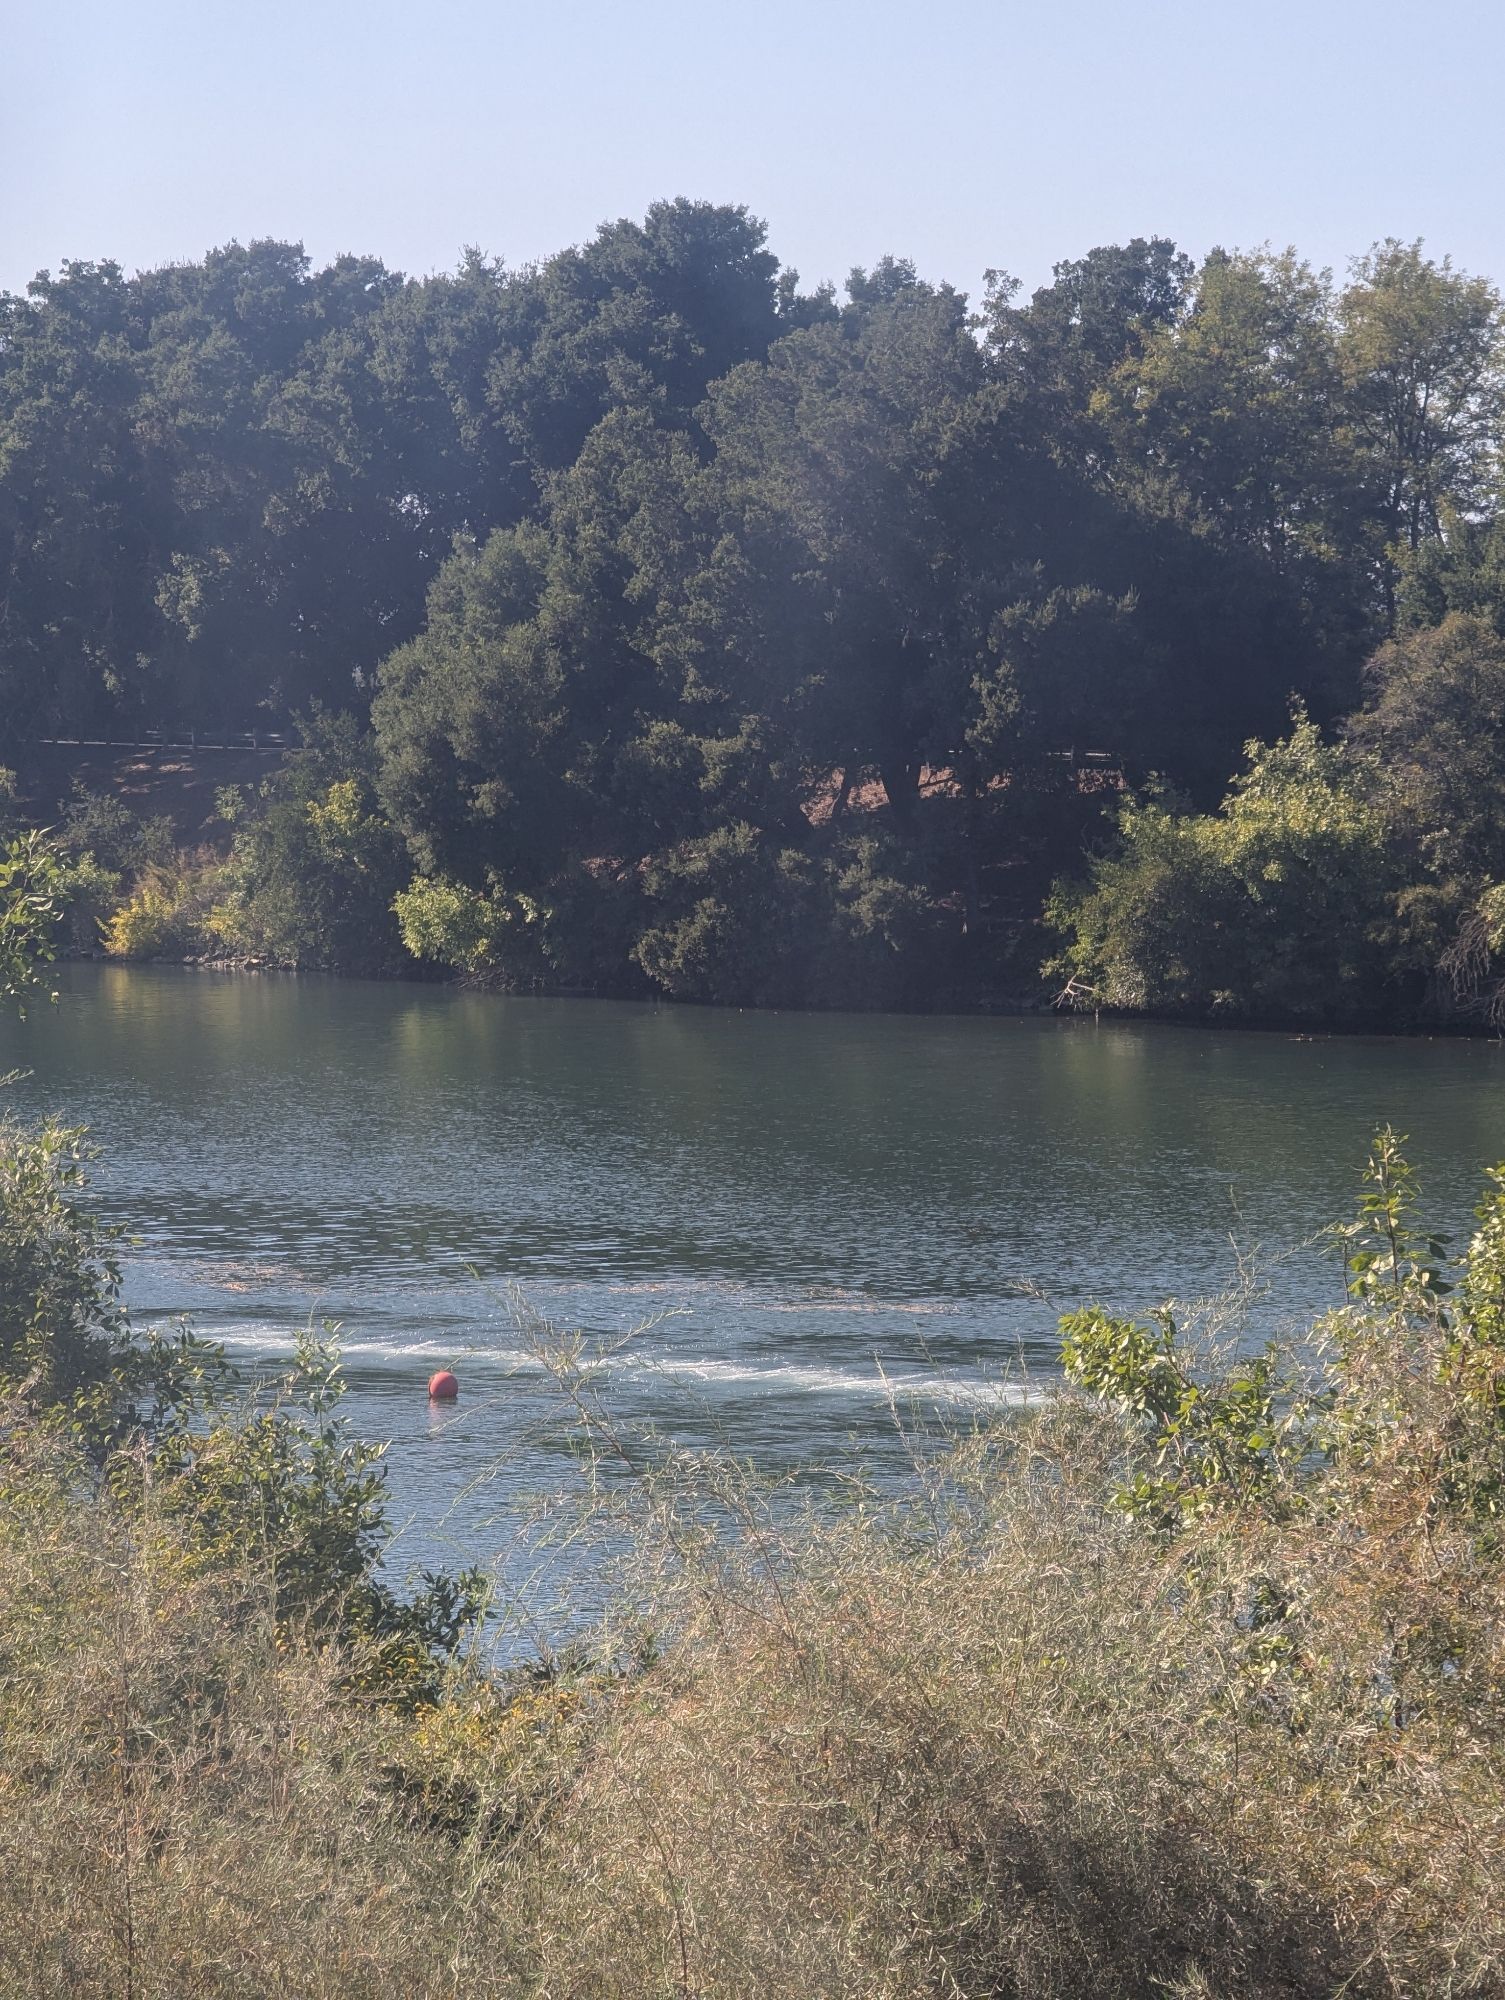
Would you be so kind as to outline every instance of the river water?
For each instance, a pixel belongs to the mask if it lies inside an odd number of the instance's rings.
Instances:
[[[15,1108],[89,1122],[100,1145],[97,1203],[132,1232],[126,1295],[138,1319],[186,1313],[251,1372],[274,1370],[311,1319],[341,1322],[353,1424],[388,1440],[392,1504],[414,1562],[498,1557],[517,1566],[520,1514],[571,1474],[569,1431],[527,1315],[585,1336],[605,1406],[622,1422],[692,1446],[721,1444],[775,1473],[863,1453],[880,1467],[901,1448],[899,1430],[942,1412],[959,1422],[1051,1375],[1058,1313],[1094,1299],[1129,1310],[1222,1292],[1250,1262],[1264,1288],[1248,1309],[1248,1337],[1298,1326],[1342,1291],[1333,1255],[1311,1242],[1320,1223],[1349,1214],[1370,1133],[1387,1120],[1406,1132],[1437,1217],[1464,1229],[1484,1165],[1505,1155],[1505,1050],[1491,1042],[1326,1039],[1065,1020],[772,1014],[474,994],[438,987],[77,964],[61,969],[59,1002],[0,1027],[0,1066],[30,1070],[7,1094]],[[455,1368],[464,1392],[454,1411],[430,1410],[425,1378],[441,1364]]]

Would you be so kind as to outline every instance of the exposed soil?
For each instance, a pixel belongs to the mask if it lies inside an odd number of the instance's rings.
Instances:
[[[61,815],[76,782],[92,792],[114,795],[143,817],[168,816],[180,847],[228,849],[232,829],[214,816],[217,790],[235,785],[251,792],[276,769],[284,754],[283,748],[140,746],[52,743],[28,747],[19,774],[23,797],[30,812],[42,823],[52,823]]]

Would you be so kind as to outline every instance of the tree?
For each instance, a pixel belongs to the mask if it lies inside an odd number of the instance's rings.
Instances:
[[[235,800],[236,828],[230,859],[216,886],[218,899],[209,919],[218,939],[232,951],[299,967],[375,975],[401,970],[404,962],[391,902],[407,875],[407,855],[399,836],[376,806],[374,748],[352,716],[315,713],[302,722],[303,744],[265,784],[259,800]]]
[[[1332,556],[1344,471],[1337,442],[1339,381],[1327,273],[1315,273],[1291,251],[1233,255],[1216,250],[1199,272],[1189,312],[1161,326],[1117,366],[1101,393],[1104,413],[1123,457],[1137,457],[1172,482],[1228,541],[1259,550],[1279,572]]]
[[[130,707],[142,696],[143,666],[158,625],[152,589],[158,560],[146,456],[135,424],[135,292],[114,263],[67,263],[58,279],[42,272],[24,298],[0,297],[0,696],[15,743],[54,730],[88,733],[115,704]]]
[[[1018,283],[1002,271],[989,271],[981,322],[995,377],[1049,449],[1091,459],[1102,454],[1101,430],[1092,409],[1093,397],[1117,369],[1142,357],[1147,342],[1183,321],[1195,272],[1191,259],[1162,237],[1094,248],[1084,258],[1055,264],[1051,285],[1037,289],[1026,307],[1013,305]]]
[[[1370,547],[1390,626],[1394,625],[1399,557],[1441,533],[1448,509],[1467,514],[1478,507],[1497,476],[1499,427],[1505,408],[1505,364],[1500,297],[1492,285],[1424,256],[1421,244],[1387,239],[1353,264],[1349,283],[1338,300],[1338,362],[1345,388],[1345,409],[1371,528]]]
[[[1383,773],[1384,797],[1400,831],[1417,855],[1418,871],[1463,884],[1505,879],[1505,639],[1484,619],[1453,612],[1435,629],[1408,633],[1380,648],[1365,670],[1365,702],[1347,723],[1348,741]]]
[[[1441,534],[1400,555],[1396,621],[1401,634],[1440,625],[1451,612],[1483,617],[1505,636],[1505,516],[1495,511],[1473,520],[1449,508],[1444,511]]]
[[[765,247],[766,227],[744,208],[681,199],[654,203],[641,224],[624,218],[601,226],[589,244],[562,252],[522,280],[529,338],[499,351],[490,373],[489,398],[508,434],[538,474],[572,465],[593,426],[612,409],[641,406],[671,423],[684,424],[712,382],[739,363],[761,355],[780,332],[780,312],[802,312],[797,293],[778,288],[778,259]]]
[[[719,535],[712,557],[717,588],[703,569],[687,588],[717,609],[721,687],[736,673],[747,686],[800,717],[801,750],[810,772],[875,770],[900,818],[912,811],[922,762],[959,746],[960,730],[936,707],[949,653],[975,649],[977,607],[964,535],[979,526],[963,409],[981,385],[982,369],[959,294],[922,285],[892,264],[877,283],[859,273],[852,310],[839,321],[789,335],[761,365],[736,370],[714,388],[702,418],[714,453],[702,483]],[[725,559],[729,539],[740,560]]]

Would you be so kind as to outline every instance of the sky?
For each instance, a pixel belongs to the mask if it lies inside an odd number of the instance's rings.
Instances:
[[[301,240],[317,263],[353,250],[416,274],[453,267],[468,244],[520,265],[589,236],[598,223],[675,195],[744,203],[768,223],[771,248],[810,285],[891,252],[977,295],[987,266],[1004,267],[1033,289],[1059,260],[1138,234],[1167,234],[1191,252],[1272,242],[1339,270],[1381,236],[1424,237],[1433,252],[1505,283],[1505,0],[1460,0],[1436,13],[1386,0],[866,0],[702,0],[425,0],[0,0],[0,291],[68,258],[113,258],[129,269],[196,257],[216,243],[269,235]]]

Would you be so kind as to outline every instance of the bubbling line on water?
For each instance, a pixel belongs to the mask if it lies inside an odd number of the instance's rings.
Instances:
[[[620,1279],[543,1277],[530,1274],[526,1280],[529,1293],[541,1297],[564,1297],[585,1292],[612,1296],[672,1299],[707,1298],[751,1310],[781,1314],[893,1315],[922,1318],[959,1316],[964,1309],[958,1301],[932,1298],[907,1299],[878,1296],[850,1287],[831,1284],[809,1285],[792,1296],[767,1284],[727,1277],[695,1277]],[[137,1256],[130,1261],[137,1269],[179,1274],[193,1283],[228,1293],[264,1292],[278,1286],[317,1295],[326,1289],[328,1281],[291,1263],[226,1260],[175,1262],[170,1256]],[[457,1283],[476,1283],[475,1266],[456,1261],[439,1282],[417,1287],[418,1292],[449,1293]],[[1022,1282],[1003,1286],[1003,1297],[1037,1296],[1039,1287]]]
[[[842,1397],[883,1402],[912,1399],[993,1407],[1017,1407],[1038,1400],[1039,1391],[1025,1384],[979,1373],[912,1372],[901,1359],[863,1368],[778,1362],[769,1364],[682,1355],[671,1351],[643,1352],[618,1347],[583,1358],[587,1371],[631,1380],[658,1379],[665,1383]],[[353,1363],[464,1361],[468,1370],[480,1370],[483,1387],[520,1376],[545,1381],[549,1372],[538,1355],[526,1349],[417,1337],[401,1341],[361,1338],[341,1341],[341,1357]],[[288,1358],[296,1351],[299,1330],[258,1322],[238,1322],[203,1328],[207,1336],[231,1351],[272,1360]]]
[[[731,1279],[617,1281],[598,1287],[609,1295],[678,1297],[708,1294],[746,1309],[783,1314],[901,1315],[911,1317],[959,1317],[962,1308],[956,1301],[887,1299],[839,1286],[812,1286],[793,1298],[769,1295],[765,1288]],[[587,1288],[586,1283],[546,1281],[532,1288],[543,1293]]]

